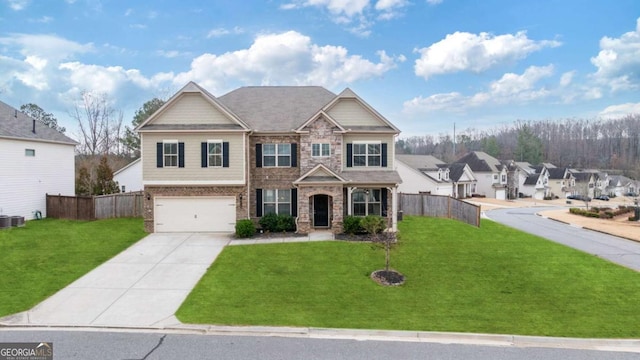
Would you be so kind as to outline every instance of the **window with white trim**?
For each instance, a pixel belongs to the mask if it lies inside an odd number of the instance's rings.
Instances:
[[[263,189],[263,214],[267,214],[271,213],[291,215],[291,189]]]
[[[449,176],[450,172],[449,169],[446,169],[444,173],[444,180],[448,181],[449,180]]]
[[[330,144],[328,143],[313,143],[312,146],[312,157],[329,157],[330,155]]]
[[[212,141],[207,143],[208,149],[208,167],[223,167],[223,145],[222,141]]]
[[[356,189],[352,194],[352,214],[355,216],[381,215],[381,189]]]
[[[291,167],[291,144],[262,144],[262,156],[263,154],[262,165],[264,167]]]
[[[163,167],[178,167],[178,141],[173,142],[173,141],[169,142],[165,141],[163,144]]]
[[[382,154],[381,149],[381,143],[353,143],[353,167],[380,167]]]

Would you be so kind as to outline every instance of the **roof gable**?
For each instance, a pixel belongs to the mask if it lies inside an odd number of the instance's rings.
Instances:
[[[475,172],[500,172],[505,167],[497,159],[491,156],[484,152],[478,151],[474,151],[466,154],[455,162],[459,162],[468,164],[470,169]]]
[[[350,89],[346,88],[328,104],[323,109],[330,115],[341,125],[348,130],[359,131],[391,131],[397,133],[401,132],[396,127]]]
[[[348,181],[322,164],[319,164],[313,168],[292,183],[298,185],[323,183],[321,184],[334,183],[345,183]]]
[[[342,126],[335,121],[332,117],[322,110],[321,110],[313,116],[307,121],[295,130],[300,132],[305,131],[305,129],[315,122],[319,120],[323,120],[329,122],[330,124],[338,129],[338,131],[344,132],[345,130]]]

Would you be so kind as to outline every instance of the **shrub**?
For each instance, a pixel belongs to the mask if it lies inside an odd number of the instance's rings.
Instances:
[[[637,221],[638,219],[637,220],[635,216],[629,216],[628,219],[630,221]]]
[[[361,233],[365,231],[364,230],[361,225],[361,218],[356,216],[353,216],[349,215],[344,218],[343,223],[343,229],[344,233],[352,235],[357,233]]]
[[[248,219],[244,219],[236,222],[235,229],[235,234],[237,238],[249,238],[253,236],[256,232],[256,228],[254,222]]]
[[[361,225],[364,230],[368,233],[373,235],[382,232],[386,228],[385,219],[378,215],[369,215],[361,219]]]
[[[260,226],[264,231],[273,232],[280,232],[295,231],[296,229],[295,218],[292,216],[283,214],[279,215],[274,213],[270,213],[263,216],[259,221]]]

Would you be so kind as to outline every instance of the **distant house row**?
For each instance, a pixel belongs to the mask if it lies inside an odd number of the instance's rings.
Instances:
[[[621,175],[611,175],[599,170],[583,170],[557,167],[549,163],[534,165],[527,162],[518,162],[513,160],[501,161],[484,152],[474,151],[466,154],[453,163],[448,164],[430,155],[397,155],[397,170],[403,181],[399,186],[399,192],[408,193],[428,193],[463,198],[474,196],[481,196],[503,200],[525,197],[541,200],[547,198],[564,198],[570,195],[585,195],[593,198],[601,195],[620,196],[637,193],[639,182]]]

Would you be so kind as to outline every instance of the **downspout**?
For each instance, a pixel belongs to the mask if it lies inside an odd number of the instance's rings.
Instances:
[[[243,138],[245,143],[245,158],[244,156],[245,166],[246,188],[246,193],[247,204],[246,202],[247,219],[251,219],[250,213],[251,195],[251,188],[250,183],[251,185],[250,167],[251,163],[250,158],[250,144],[249,137],[254,133],[251,131],[247,133],[246,132]]]

